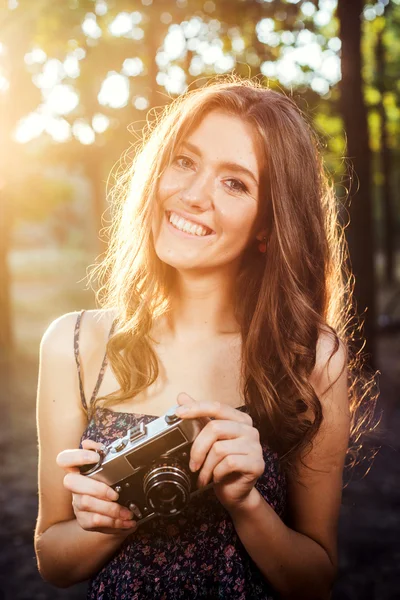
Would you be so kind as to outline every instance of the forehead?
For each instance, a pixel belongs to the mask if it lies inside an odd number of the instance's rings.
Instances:
[[[257,175],[259,171],[259,149],[257,145],[257,140],[254,128],[245,120],[222,111],[214,110],[204,116],[196,128],[190,131],[181,142],[188,141],[197,146],[202,153],[212,160],[219,161],[223,161],[242,164]]]

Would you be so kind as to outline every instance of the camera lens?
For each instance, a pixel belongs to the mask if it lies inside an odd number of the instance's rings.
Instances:
[[[160,459],[154,463],[144,477],[143,482],[144,491],[147,503],[152,507],[155,512],[163,516],[175,515],[182,511],[188,503],[190,498],[190,476],[185,466],[174,457],[166,457]]]
[[[164,482],[156,489],[156,493],[162,502],[170,502],[174,500],[177,496],[176,490],[175,489],[175,485],[172,484],[167,482]]]

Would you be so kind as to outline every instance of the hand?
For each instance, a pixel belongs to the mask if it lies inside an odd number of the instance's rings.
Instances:
[[[180,406],[175,412],[181,419],[204,417],[213,417],[201,431],[196,438],[192,445],[189,466],[193,472],[201,468],[198,479],[198,486],[202,487],[213,481],[216,496],[228,511],[241,505],[248,497],[258,479],[264,471],[265,467],[259,433],[254,427],[250,416],[228,405],[217,402],[197,402],[185,393],[178,395],[177,401]],[[182,413],[182,408],[188,409]]]
[[[105,483],[80,474],[79,466],[97,462],[100,457],[95,451],[103,445],[88,439],[82,442],[83,449],[66,450],[57,455],[57,464],[67,472],[64,478],[64,487],[72,493],[72,506],[78,523],[84,530],[117,535],[124,533],[126,537],[137,529],[137,522],[132,520],[132,512],[127,508],[116,503],[119,494]]]

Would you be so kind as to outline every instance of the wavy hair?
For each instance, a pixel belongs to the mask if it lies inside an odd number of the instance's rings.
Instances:
[[[348,354],[349,404],[352,417],[349,456],[355,457],[360,445],[360,436],[370,422],[374,410],[373,379],[361,375],[359,355],[351,353],[349,341],[353,335],[352,278],[346,267],[347,252],[343,229],[338,220],[338,205],[332,183],[325,172],[316,135],[293,100],[285,95],[264,87],[258,82],[233,76],[214,78],[203,87],[186,92],[166,106],[153,122],[148,121],[141,140],[137,145],[131,166],[120,175],[111,191],[112,216],[108,248],[103,260],[93,268],[89,278],[98,280],[97,301],[102,308],[112,308],[116,315],[117,331],[109,340],[106,352],[120,386],[118,391],[98,399],[90,409],[90,417],[97,405],[109,406],[135,397],[155,381],[159,372],[157,356],[152,346],[151,331],[154,320],[169,311],[170,268],[156,256],[151,227],[159,179],[182,139],[197,126],[207,113],[217,109],[244,120],[253,127],[261,162],[258,225],[267,231],[267,250],[265,256],[259,253],[255,244],[249,246],[243,254],[236,292],[235,307],[242,338],[242,375],[244,399],[263,439],[278,453],[283,468],[294,472],[297,459],[310,447],[323,419],[321,403],[308,380],[316,362],[316,344],[322,330],[329,332],[334,342],[332,356],[344,344]]]

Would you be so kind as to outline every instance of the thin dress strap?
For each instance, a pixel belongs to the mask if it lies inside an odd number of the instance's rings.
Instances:
[[[90,408],[91,408],[96,398],[101,384],[103,380],[104,374],[108,363],[107,352],[105,352],[101,368],[98,377],[95,387],[93,391],[92,396],[90,402]],[[113,321],[109,334],[108,339],[113,335],[115,328],[116,325],[116,321]]]
[[[81,363],[80,359],[79,346],[79,341],[80,327],[82,316],[85,311],[83,309],[78,315],[75,326],[74,335],[74,354],[77,367],[79,386],[81,400],[84,410],[87,412],[88,409],[84,392],[82,376]]]
[[[78,375],[79,385],[81,400],[84,410],[88,413],[88,408],[83,385],[83,376],[79,348],[79,338],[81,321],[85,310],[81,310],[77,318],[74,334],[74,352]],[[90,400],[90,409],[95,400],[104,376],[108,361],[107,356],[107,352],[105,352],[101,367],[93,393]],[[115,330],[116,321],[113,321],[108,337],[110,338]]]

